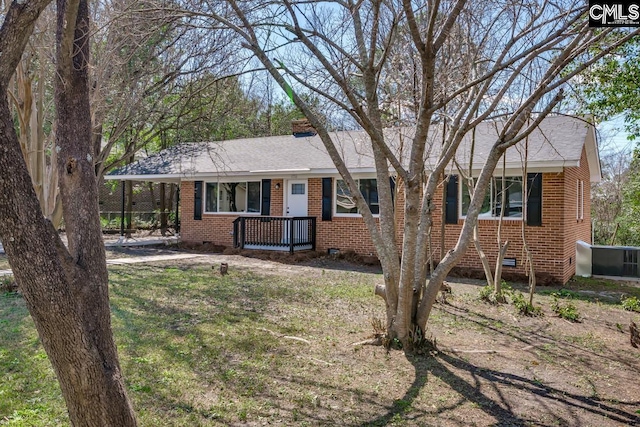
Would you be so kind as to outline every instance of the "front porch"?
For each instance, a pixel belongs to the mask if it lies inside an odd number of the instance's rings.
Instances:
[[[316,217],[285,217],[263,216],[240,216],[233,221],[233,243],[235,248],[286,251],[291,252],[303,250],[316,250]]]

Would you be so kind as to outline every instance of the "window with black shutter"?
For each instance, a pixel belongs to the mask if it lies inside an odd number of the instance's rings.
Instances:
[[[195,181],[194,186],[194,220],[202,220],[202,210],[203,206],[202,202],[203,186],[203,181]]]
[[[542,226],[542,173],[529,173],[527,176],[527,188],[528,192],[527,205],[527,225],[532,226]]]
[[[270,209],[271,187],[271,179],[262,179],[262,188],[261,211],[261,215],[266,216],[270,216]]]
[[[445,202],[446,200],[445,209],[445,224],[457,224],[459,215],[458,214],[458,175],[449,175],[448,180],[446,187]]]
[[[332,178],[322,178],[322,221],[332,221],[332,200],[333,202],[332,191],[333,186],[332,182]]]

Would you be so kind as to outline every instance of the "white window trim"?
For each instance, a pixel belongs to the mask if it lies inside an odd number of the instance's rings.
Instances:
[[[203,193],[204,191],[203,199],[204,205],[203,214],[210,215],[218,215],[227,216],[232,215],[237,216],[242,215],[257,216],[261,216],[262,190],[262,181],[246,180],[241,181],[235,180],[223,181],[205,181],[203,187]],[[207,184],[218,184],[217,197],[217,206],[221,205],[220,204],[220,196],[219,185],[227,183],[247,183],[247,188],[249,182],[256,182],[260,183],[260,212],[248,212],[244,211],[234,212],[207,211]],[[245,205],[248,205],[248,199],[245,200]],[[247,192],[247,198],[248,198],[248,190]]]
[[[576,193],[577,198],[576,203],[576,220],[584,220],[584,180],[577,180]]]
[[[458,207],[459,219],[465,220],[467,215],[463,215],[463,176],[458,175],[459,179],[458,180]],[[500,219],[508,221],[521,221],[525,219],[526,212],[523,211],[520,217],[497,216],[493,216],[488,217],[484,216],[478,216],[478,221],[499,221]],[[524,187],[524,182],[525,178],[521,175],[513,174],[514,175],[505,176],[505,178],[515,178],[519,177],[522,178],[522,183]],[[502,178],[501,174],[500,176],[492,176],[493,178],[500,179]],[[492,195],[491,186],[491,181],[489,190]],[[473,179],[477,179],[478,177],[474,175]],[[523,203],[524,201],[524,194],[523,195]],[[523,188],[522,192],[524,193],[524,188]],[[524,208],[524,202],[523,205]]]
[[[576,220],[579,220],[580,218],[580,191],[579,180],[576,180]]]
[[[333,194],[332,211],[334,217],[353,218],[362,218],[362,213],[337,213],[337,198],[338,197],[337,190],[337,182],[340,180],[345,181],[341,176],[333,179]],[[363,177],[354,178],[354,181],[359,184],[360,179],[374,179],[378,180],[376,176],[365,176]],[[372,214],[374,218],[377,218],[381,215],[379,214]]]
[[[580,214],[581,212],[580,219],[583,220],[584,218],[584,182],[582,179],[580,182],[581,200],[581,205]]]

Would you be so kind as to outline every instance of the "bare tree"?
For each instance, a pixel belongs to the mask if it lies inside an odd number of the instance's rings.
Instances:
[[[473,230],[473,243],[480,259],[488,286],[493,289],[492,293],[489,297],[493,302],[502,303],[506,302],[502,288],[502,263],[509,247],[509,240],[502,241],[502,231],[505,213],[507,189],[506,168],[506,156],[503,155],[502,175],[500,179],[500,191],[497,195],[500,199],[498,217],[498,226],[496,235],[497,251],[498,255],[496,259],[495,270],[492,270],[489,260],[481,244],[479,228],[477,222]],[[473,198],[475,190],[476,181],[473,176],[473,159],[476,146],[476,133],[474,128],[471,132],[471,145],[470,149],[468,169],[464,171],[457,161],[456,166],[463,183],[462,188],[466,188],[469,201]],[[492,183],[492,190],[495,190],[495,179]],[[490,202],[487,209],[492,210]],[[526,211],[523,206],[523,216]],[[526,176],[525,172],[522,176]]]
[[[609,150],[604,153],[601,158],[603,173],[603,180],[592,187],[591,195],[591,210],[593,221],[594,244],[615,244],[618,224],[623,208],[624,190],[629,178],[629,167],[630,161],[633,157],[629,148],[620,150]]]
[[[55,105],[57,126],[55,150],[57,154],[56,166],[68,238],[67,250],[51,223],[43,215],[24,160],[8,104],[8,84],[19,62],[37,18],[49,2],[45,0],[11,2],[0,29],[0,172],[0,235],[16,279],[58,379],[72,425],[99,425],[136,426],[134,414],[128,399],[111,329],[107,271],[98,213],[96,178],[94,174],[88,78],[89,36],[89,10],[87,0],[57,2]]]
[[[228,31],[202,31],[196,22],[172,13],[171,2],[152,0],[139,1],[123,0],[105,1],[95,14],[101,17],[100,26],[95,26],[95,52],[91,74],[92,88],[91,97],[96,173],[100,177],[107,171],[131,160],[134,154],[149,144],[157,144],[161,134],[180,127],[188,127],[195,121],[205,121],[199,102],[199,92],[209,89],[225,76],[235,73],[237,66],[233,55],[237,50]],[[202,76],[218,76],[200,85]]]
[[[55,137],[55,130],[53,126],[54,111],[53,106],[52,80],[54,73],[54,67],[51,60],[55,42],[55,11],[48,7],[43,13],[38,21],[33,35],[17,68],[10,85],[9,96],[16,117],[21,147],[37,196],[44,214],[58,227],[62,219],[62,212],[55,169],[55,151],[52,149]]]
[[[230,43],[221,42],[225,36],[219,32],[204,40],[196,40],[191,29],[184,25],[178,30],[176,18],[164,12],[157,1],[133,2],[125,0],[108,0],[96,3],[93,13],[97,23],[92,28],[93,42],[91,72],[91,106],[94,136],[96,172],[99,178],[109,168],[131,159],[136,152],[157,138],[158,132],[177,125],[181,115],[193,111],[192,96],[179,96],[176,92],[184,89],[186,76],[208,72],[214,67],[210,64],[225,64],[222,52],[230,52]],[[55,138],[53,123],[53,78],[55,71],[51,60],[55,42],[52,30],[55,26],[55,10],[45,10],[37,22],[35,31],[17,68],[9,94],[16,114],[21,145],[34,187],[44,213],[58,227],[63,219],[55,166],[57,153],[52,149]],[[167,103],[170,95],[174,99]],[[216,68],[226,69],[227,65]],[[190,125],[183,120],[182,125]]]
[[[422,337],[436,296],[446,275],[461,258],[471,241],[481,205],[497,164],[506,150],[526,138],[563,98],[563,85],[599,57],[638,32],[614,36],[608,30],[594,32],[588,26],[584,1],[538,2],[496,2],[468,3],[464,0],[415,2],[407,1],[331,1],[323,3],[287,0],[263,2],[230,0],[223,4],[200,1],[185,1],[182,14],[190,16],[198,9],[198,15],[233,30],[242,38],[244,45],[264,66],[311,122],[355,200],[374,243],[383,268],[385,285],[375,289],[386,302],[388,339],[398,339],[409,352],[416,338]],[[429,230],[432,224],[434,197],[463,137],[484,120],[500,120],[495,142],[477,179],[476,187],[456,246],[447,252],[431,275],[427,277]],[[304,93],[311,93],[324,99],[322,106],[337,106],[369,135],[377,175],[380,215],[374,218],[346,164],[336,141],[314,108],[305,102]],[[381,82],[396,55],[413,55],[413,68],[406,71],[413,78],[401,80],[409,87],[411,108],[404,108],[412,113],[412,131],[404,134],[407,141],[401,157],[385,129],[384,108],[388,100],[382,99]],[[403,241],[397,242],[389,172],[397,177],[404,195]],[[406,30],[405,47],[397,44],[400,29]],[[565,67],[578,59],[580,64],[567,71]],[[597,54],[588,49],[595,44],[601,45]]]

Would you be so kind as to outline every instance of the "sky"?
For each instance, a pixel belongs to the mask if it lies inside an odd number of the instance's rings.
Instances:
[[[599,141],[601,147],[611,145],[611,149],[621,150],[623,149],[631,151],[636,144],[636,142],[627,140],[628,133],[624,131],[624,120],[622,116],[619,116],[607,122],[600,123],[597,128],[600,134],[599,137],[604,139],[604,141]]]

